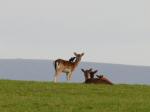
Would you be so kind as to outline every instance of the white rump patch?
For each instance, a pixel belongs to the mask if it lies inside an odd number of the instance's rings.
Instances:
[[[59,69],[60,67],[58,62],[56,62],[56,68]]]

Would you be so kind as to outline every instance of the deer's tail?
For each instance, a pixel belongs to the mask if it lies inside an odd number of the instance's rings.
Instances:
[[[53,62],[54,66],[55,70],[56,70],[59,64],[58,60],[56,60]]]

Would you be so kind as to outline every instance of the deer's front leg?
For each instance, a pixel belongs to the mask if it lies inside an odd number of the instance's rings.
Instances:
[[[71,71],[68,75],[68,80],[71,80],[72,76],[72,72]]]
[[[68,82],[69,79],[69,73],[66,73],[66,78]]]

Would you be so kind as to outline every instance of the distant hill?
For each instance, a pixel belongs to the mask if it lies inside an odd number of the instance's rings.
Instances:
[[[139,84],[150,84],[150,67],[148,66],[137,66],[125,65],[117,64],[101,63],[83,62],[82,61],[76,70],[73,74],[73,78],[72,78],[71,82],[82,82],[84,81],[84,77],[83,74],[80,69],[83,68],[85,69],[90,68],[97,69],[98,71],[97,75],[98,74],[103,74],[111,80],[112,82],[117,83]],[[0,59],[0,79],[4,79],[21,80],[30,80],[47,81],[51,81],[53,80],[54,72],[53,61],[51,60],[41,60],[23,59]],[[64,82],[62,81],[66,81],[66,77],[63,73],[60,78],[59,81]]]

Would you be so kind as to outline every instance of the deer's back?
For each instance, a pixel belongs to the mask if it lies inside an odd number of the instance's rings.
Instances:
[[[55,59],[55,64],[58,64],[58,66],[64,69],[72,69],[70,70],[74,69],[75,65],[74,63],[66,60],[61,59],[57,59],[56,61]]]

